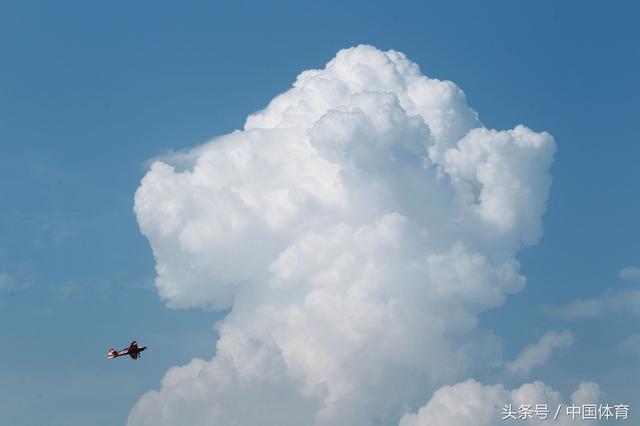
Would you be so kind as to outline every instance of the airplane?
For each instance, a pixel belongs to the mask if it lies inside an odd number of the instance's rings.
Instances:
[[[114,358],[125,355],[129,355],[132,359],[136,360],[140,355],[140,353],[146,349],[146,346],[138,347],[137,343],[134,339],[131,343],[129,347],[122,350],[118,351],[113,348],[109,348],[107,358],[111,359]]]

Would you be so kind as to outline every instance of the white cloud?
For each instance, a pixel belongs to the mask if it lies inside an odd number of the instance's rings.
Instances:
[[[602,315],[605,309],[603,301],[597,298],[592,298],[590,299],[580,299],[572,301],[562,306],[548,309],[548,313],[552,316],[568,320],[576,320],[586,318],[593,318]]]
[[[633,282],[640,282],[640,268],[635,266],[627,266],[620,270],[619,274],[619,278],[626,281]]]
[[[31,286],[31,279],[22,280],[17,278],[13,275],[6,272],[0,271],[0,291],[13,291],[27,288]]]
[[[619,347],[622,351],[631,353],[636,355],[640,355],[640,334],[635,334],[630,336],[624,340],[620,343]]]
[[[521,291],[525,281],[515,256],[522,245],[535,243],[541,234],[541,220],[551,179],[548,171],[556,148],[551,136],[521,126],[502,132],[482,128],[460,89],[452,83],[428,78],[400,52],[383,52],[367,45],[341,51],[323,69],[301,72],[293,87],[246,120],[245,129],[216,139],[194,150],[154,162],[135,195],[135,210],[141,230],[151,243],[157,265],[156,288],[170,307],[232,308],[228,316],[217,325],[220,335],[214,359],[196,361],[168,372],[159,390],[144,395],[129,415],[129,425],[212,424],[313,425],[317,426],[395,424],[407,407],[417,407],[435,388],[458,379],[473,366],[496,357],[497,337],[476,329],[477,313],[503,304],[507,295]]]
[[[511,391],[506,390],[502,384],[492,385],[484,385],[472,379],[455,385],[442,387],[434,394],[430,401],[415,413],[405,414],[401,419],[398,426],[500,426],[512,423],[535,425],[583,425],[596,423],[590,420],[574,419],[567,415],[566,404],[557,391],[540,382],[527,383]],[[600,399],[600,390],[596,383],[584,382],[572,393],[571,402],[577,405],[598,403]],[[506,416],[504,408],[505,404],[510,404],[512,411],[517,412],[522,405],[531,406],[534,415],[529,420],[501,420]],[[546,419],[542,419],[542,406],[538,412],[534,410],[537,404],[545,404],[550,411]],[[559,404],[563,404],[555,422],[555,412]]]
[[[547,307],[546,311],[550,316],[567,320],[580,320],[580,319],[601,317],[605,315],[617,314],[640,315],[640,289],[614,289],[606,291],[600,295],[595,297],[583,299],[577,299],[561,306]],[[636,282],[640,281],[640,268],[633,266],[627,266],[618,272],[618,277],[623,280],[630,282]]]
[[[576,404],[591,404],[599,402],[601,398],[602,394],[600,387],[598,384],[591,382],[582,382],[579,386],[571,395],[572,401]]]
[[[403,415],[398,426],[420,426],[424,425],[435,426],[465,426],[469,425],[480,426],[490,425],[498,421],[502,407],[511,401],[511,394],[501,384],[485,386],[471,379],[465,382],[450,386],[444,386],[435,393],[429,402],[416,413]]]
[[[548,312],[551,316],[567,320],[576,320],[590,318],[600,317],[607,314],[613,314],[640,315],[640,290],[636,289],[625,289],[605,292],[598,297],[586,299],[578,299],[561,306],[549,308]]]
[[[16,286],[17,282],[13,276],[5,272],[0,272],[0,290],[8,290],[12,289]]]
[[[551,330],[544,334],[539,341],[524,348],[515,360],[506,364],[506,368],[509,373],[516,375],[527,375],[535,367],[545,364],[551,357],[555,351],[568,348],[572,346],[574,342],[574,336],[572,332],[568,330],[558,331]]]

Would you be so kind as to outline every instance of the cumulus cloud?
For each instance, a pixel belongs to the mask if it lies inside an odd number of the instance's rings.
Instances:
[[[640,268],[635,266],[627,266],[620,270],[619,274],[618,274],[620,279],[631,282],[640,282]]]
[[[601,398],[602,394],[600,387],[597,383],[589,382],[582,382],[578,387],[571,395],[572,401],[576,404],[590,404],[599,402]]]
[[[171,308],[231,309],[217,326],[220,336],[215,357],[169,370],[159,390],[146,393],[129,414],[129,425],[205,424],[210,425],[347,425],[395,424],[408,407],[418,407],[435,389],[460,377],[478,363],[495,358],[500,339],[476,328],[478,312],[502,305],[508,295],[521,291],[525,282],[515,256],[521,246],[535,243],[542,234],[541,221],[551,180],[549,169],[556,148],[552,136],[520,126],[504,131],[485,129],[456,84],[427,77],[403,53],[360,46],[340,51],[323,69],[302,71],[291,89],[273,99],[265,109],[248,117],[243,130],[224,135],[188,152],[154,161],[135,195],[135,210],[141,230],[151,243],[156,262],[158,292]]]
[[[544,334],[538,342],[529,345],[523,349],[516,359],[506,364],[506,368],[509,373],[516,375],[526,375],[534,368],[544,364],[550,359],[554,352],[571,347],[574,342],[574,336],[572,332],[568,330],[558,331],[551,330]]]
[[[595,424],[589,420],[582,420],[580,416],[574,419],[566,411],[567,403],[563,401],[559,392],[540,382],[527,383],[516,389],[509,391],[502,384],[492,385],[484,385],[471,379],[452,386],[445,386],[436,391],[430,401],[415,413],[405,414],[399,422],[399,426],[498,426],[511,423],[506,417],[508,412],[504,405],[510,406],[511,411],[515,413],[523,406],[530,406],[532,414],[528,419],[509,419],[514,423],[533,425],[553,424],[558,425],[572,425]],[[583,381],[571,395],[571,403],[577,405],[598,403],[600,399],[600,390],[597,384]],[[547,417],[543,419],[545,406],[549,411]],[[556,409],[562,404],[555,420]],[[521,414],[514,414],[517,418]]]

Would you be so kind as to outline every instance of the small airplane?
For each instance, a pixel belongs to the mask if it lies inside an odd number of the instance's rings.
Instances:
[[[138,347],[137,343],[134,339],[131,343],[129,347],[122,350],[118,351],[113,348],[109,348],[107,358],[114,358],[125,355],[129,355],[133,360],[138,359],[140,353],[146,349],[146,346]]]

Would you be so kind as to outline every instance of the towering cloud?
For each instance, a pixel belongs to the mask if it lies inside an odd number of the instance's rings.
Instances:
[[[265,109],[248,117],[244,130],[219,137],[187,153],[153,163],[135,196],[135,210],[142,232],[150,241],[157,264],[156,288],[170,307],[230,308],[229,315],[217,325],[220,334],[215,357],[168,370],[160,390],[146,393],[130,413],[129,425],[346,425],[397,424],[403,414],[421,406],[439,386],[456,380],[497,353],[496,336],[476,328],[478,312],[503,304],[507,295],[520,291],[525,282],[514,255],[523,245],[535,243],[541,235],[541,220],[551,180],[549,170],[555,148],[552,136],[519,126],[507,131],[486,130],[466,102],[463,92],[451,82],[428,78],[402,53],[360,46],[340,51],[323,69],[301,72],[291,89],[273,99]]]

